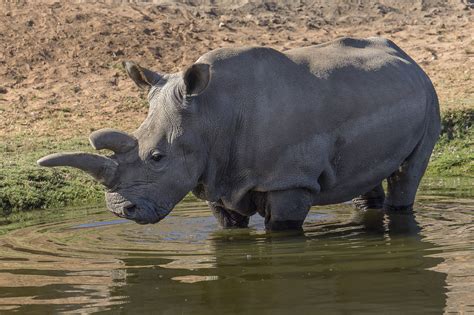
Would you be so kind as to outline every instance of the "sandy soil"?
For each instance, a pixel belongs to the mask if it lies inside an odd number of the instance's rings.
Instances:
[[[220,5],[209,6],[212,1],[188,1],[184,4],[159,1],[161,3],[110,3],[35,1],[12,4],[0,3],[0,137],[12,141],[19,137],[53,136],[63,138],[88,135],[91,130],[103,127],[113,127],[129,130],[136,128],[145,116],[147,109],[142,93],[126,76],[121,64],[122,60],[134,60],[145,66],[163,72],[180,71],[208,50],[227,46],[264,45],[283,50],[320,43],[342,36],[368,37],[380,35],[391,39],[411,55],[428,73],[436,86],[443,108],[474,107],[474,85],[472,81],[474,66],[474,37],[473,5],[467,0],[347,1],[315,0],[308,4],[292,1],[276,2],[227,0]]]

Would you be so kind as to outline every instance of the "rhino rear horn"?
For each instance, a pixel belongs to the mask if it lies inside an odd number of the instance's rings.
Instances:
[[[37,161],[38,165],[47,167],[66,166],[77,168],[84,171],[92,176],[93,178],[107,187],[111,187],[113,183],[118,165],[114,160],[100,155],[78,152],[72,152],[70,153],[58,153],[49,155],[42,158]]]
[[[137,146],[138,142],[136,138],[124,132],[117,130],[109,128],[105,128],[94,132],[90,134],[89,139],[91,144],[96,150],[107,149],[111,150],[115,153],[123,153],[128,152]]]

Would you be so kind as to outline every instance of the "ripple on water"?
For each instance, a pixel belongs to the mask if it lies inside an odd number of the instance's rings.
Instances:
[[[0,238],[0,310],[15,309],[27,312],[122,310],[135,312],[155,310],[158,305],[163,312],[207,312],[211,306],[215,312],[235,313],[239,312],[254,313],[273,310],[310,312],[316,308],[322,312],[357,310],[361,312],[374,311],[413,312],[474,311],[474,203],[472,199],[429,194],[419,197],[415,218],[384,217],[381,225],[369,230],[361,223],[354,223],[355,217],[348,204],[315,208],[308,217],[303,234],[265,233],[262,218],[252,218],[250,229],[221,231],[203,203],[188,203],[179,206],[172,215],[158,225],[142,226],[123,220],[111,220],[109,213],[95,214],[82,219],[55,221],[10,232]]]

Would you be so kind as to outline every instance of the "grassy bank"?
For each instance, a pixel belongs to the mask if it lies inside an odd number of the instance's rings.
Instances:
[[[19,137],[6,142],[0,145],[0,215],[6,217],[13,213],[35,209],[55,208],[65,206],[75,206],[85,204],[97,204],[103,202],[103,189],[93,181],[90,177],[78,170],[67,168],[41,168],[36,165],[36,160],[42,156],[56,151],[91,151],[87,139],[72,139],[59,141],[50,138],[41,140],[24,138]]]
[[[442,129],[440,138],[434,149],[426,175],[435,176],[463,176],[474,177],[474,108],[458,110],[451,110],[442,114]]]
[[[35,139],[17,137],[0,144],[0,226],[18,221],[20,217],[26,217],[18,214],[34,209],[41,209],[87,205],[103,205],[103,189],[88,176],[77,170],[68,168],[52,169],[36,167],[36,160],[42,156],[53,152],[64,151],[92,151],[86,137],[79,139],[58,140],[53,138]],[[472,127],[474,123],[474,109],[465,109],[445,112],[443,116],[443,129],[441,137],[435,149],[428,171],[429,176],[474,176],[474,132]]]

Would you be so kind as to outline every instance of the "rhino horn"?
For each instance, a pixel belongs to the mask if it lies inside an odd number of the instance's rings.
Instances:
[[[58,153],[49,155],[42,158],[37,161],[38,165],[47,167],[68,166],[80,169],[91,175],[95,179],[107,187],[111,187],[113,183],[118,165],[115,161],[107,157],[99,155],[79,152],[73,152],[71,153]]]
[[[138,142],[136,138],[124,132],[115,129],[105,128],[106,129],[101,129],[92,133],[89,137],[90,142],[93,147],[98,150],[105,149],[111,150],[115,153],[124,153],[129,151],[136,147]]]

